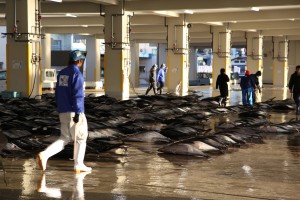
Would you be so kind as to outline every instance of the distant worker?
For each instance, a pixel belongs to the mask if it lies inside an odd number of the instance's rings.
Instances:
[[[297,116],[299,113],[299,109],[300,93],[300,65],[299,65],[297,66],[296,67],[296,71],[291,75],[289,83],[289,87],[290,93],[294,94],[293,95],[293,98],[296,104],[296,112]]]
[[[159,87],[158,87],[157,91],[159,91],[160,96],[162,93],[163,88],[165,84],[165,77],[167,72],[167,68],[165,64],[162,64],[158,72],[157,77],[157,82],[159,83]]]
[[[221,68],[220,73],[220,75],[218,75],[216,83],[216,88],[217,90],[219,87],[220,92],[220,96],[221,96],[219,101],[219,105],[222,106],[222,104],[225,108],[228,95],[228,86],[229,78],[225,72],[225,69],[223,68]]]
[[[66,69],[61,70],[57,77],[57,81],[55,94],[58,112],[61,125],[61,137],[49,146],[43,151],[38,154],[38,160],[41,170],[46,171],[47,160],[52,156],[58,153],[63,150],[65,145],[74,140],[74,171],[78,173],[83,172],[87,172],[93,170],[83,164],[86,148],[86,143],[88,132],[87,121],[84,112],[84,93],[83,89],[84,79],[80,69],[83,65],[85,57],[78,49],[69,53],[69,65]]]
[[[259,82],[259,78],[262,74],[261,75],[261,71],[257,71],[255,74],[251,74],[251,76],[253,80],[253,82],[254,82],[257,89],[258,90],[254,90],[253,95],[253,104],[258,103],[262,102],[261,101],[261,88]]]
[[[156,92],[157,87],[156,80],[157,66],[155,63],[151,68],[149,72],[149,85],[147,90],[145,94],[146,95],[148,95],[149,91],[153,88],[154,94],[157,95],[157,90]]]
[[[252,109],[253,105],[253,97],[252,97],[254,89],[256,88],[253,79],[251,78],[250,71],[246,69],[245,76],[241,78],[240,87],[241,85],[242,93],[242,101],[244,106],[250,106]]]

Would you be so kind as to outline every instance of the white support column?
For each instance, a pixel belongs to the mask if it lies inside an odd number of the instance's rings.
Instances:
[[[131,76],[131,82],[134,86],[135,87],[139,87],[140,83],[139,70],[139,43],[137,43],[134,41],[135,42],[131,42],[131,72],[132,72],[130,76]]]
[[[118,5],[114,6],[105,6],[105,40],[106,44],[105,49],[105,59],[104,63],[105,67],[105,91],[106,95],[122,100],[128,99],[130,94],[129,92],[130,88],[130,83],[129,79],[130,77],[131,59],[130,52],[129,29],[129,17],[131,13],[123,10],[122,5]]]
[[[224,26],[220,27],[215,26],[212,30],[213,30],[213,55],[212,68],[213,88],[217,87],[216,86],[216,80],[218,76],[220,73],[220,68],[224,68],[228,77],[230,77],[231,67],[231,60],[230,56],[231,48],[231,30]],[[230,89],[230,84],[228,84],[228,85]]]
[[[42,62],[42,68],[45,69],[50,69],[51,67],[51,34],[47,34],[49,33],[45,34],[45,38],[42,41],[42,53],[43,57]]]
[[[87,49],[86,66],[86,81],[89,82],[95,82],[95,83],[100,81],[100,74],[101,68],[100,64],[101,64],[100,45],[100,39],[98,39],[94,36],[89,36],[91,37],[87,37],[86,44]]]
[[[262,86],[263,76],[263,37],[260,32],[247,32],[246,36],[247,38],[247,70],[251,70],[249,71],[253,74],[257,72],[257,71],[261,71],[262,72],[262,76],[259,77],[259,82]]]
[[[274,47],[273,52],[274,50],[273,63],[273,85],[275,86],[282,87],[286,87],[288,83],[288,41],[286,37],[273,37],[273,43]]]
[[[179,94],[181,96],[187,95],[188,91],[189,83],[189,49],[188,32],[187,23],[185,22],[185,18],[182,14],[179,18],[167,18],[168,32],[168,48],[167,65],[168,69],[167,76],[167,87],[170,92]]]
[[[42,86],[40,77],[41,65],[41,40],[39,25],[39,8],[36,0],[25,0],[19,1],[6,1],[6,14],[7,32],[10,33],[7,37],[7,90],[21,92],[21,96],[26,97],[35,97],[42,94]]]

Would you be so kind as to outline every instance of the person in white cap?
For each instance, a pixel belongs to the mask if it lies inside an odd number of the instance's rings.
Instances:
[[[89,167],[85,166],[83,162],[85,154],[86,147],[86,143],[88,132],[87,121],[84,112],[84,90],[83,92],[84,79],[80,69],[83,65],[85,57],[78,49],[69,53],[69,65],[66,69],[61,70],[57,77],[57,81],[55,94],[58,112],[61,125],[61,135],[58,140],[53,143],[49,146],[43,151],[38,154],[38,162],[40,166],[41,170],[46,171],[47,160],[52,156],[63,150],[65,145],[74,140],[74,163],[75,161],[74,169],[75,173],[86,172],[93,170]]]

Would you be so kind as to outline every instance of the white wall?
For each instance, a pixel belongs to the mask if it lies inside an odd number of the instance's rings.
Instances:
[[[292,73],[294,73],[296,65],[300,65],[300,55],[299,57],[300,51],[300,41],[290,41],[289,46],[288,64],[289,68],[288,75],[288,79]]]
[[[1,47],[0,56],[0,62],[3,62],[3,69],[6,69],[6,45],[7,41],[6,43],[6,38],[1,38],[0,36],[0,49]],[[6,31],[6,27],[4,26],[0,26],[0,33],[5,33]]]
[[[190,47],[189,59],[190,68],[189,69],[189,80],[196,80],[197,74],[197,52],[196,54],[197,49],[194,47]]]
[[[269,41],[264,41],[263,46],[263,54],[267,56],[263,58],[263,68],[264,66],[263,75],[263,83],[273,84],[273,45],[271,40],[267,40]]]

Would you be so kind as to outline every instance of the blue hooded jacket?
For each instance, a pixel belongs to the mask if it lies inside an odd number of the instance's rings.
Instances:
[[[83,88],[84,80],[83,76],[78,67],[79,66],[73,65],[71,65],[66,68],[60,71],[57,77],[57,81],[55,95],[56,97],[57,109],[59,113],[71,112],[75,112],[77,114],[84,113],[84,93]]]
[[[167,69],[160,68],[157,75],[157,82],[165,82],[165,77],[167,70]]]

